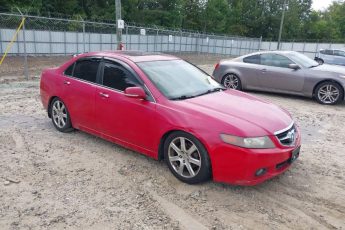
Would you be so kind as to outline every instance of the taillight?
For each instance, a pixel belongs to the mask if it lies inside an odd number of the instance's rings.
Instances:
[[[220,64],[218,62],[215,66],[215,71],[219,66]]]

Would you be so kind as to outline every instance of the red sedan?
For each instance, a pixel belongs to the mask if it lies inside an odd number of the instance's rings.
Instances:
[[[204,72],[191,64],[174,56],[126,51],[121,52],[98,52],[79,55],[61,66],[44,70],[41,77],[41,99],[56,129],[62,132],[66,132],[76,129],[84,131],[137,151],[159,160],[164,159],[172,173],[181,181],[192,184],[204,181],[211,178],[215,181],[243,185],[253,185],[264,181],[285,171],[300,154],[300,132],[289,113],[275,105],[238,91],[225,89]]]

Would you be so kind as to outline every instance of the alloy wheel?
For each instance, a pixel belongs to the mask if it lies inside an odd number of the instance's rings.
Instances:
[[[196,145],[190,140],[186,138],[182,137],[177,137],[171,141],[169,145],[168,151],[168,155],[169,161],[175,172],[179,175],[186,178],[192,178],[196,176],[199,172],[201,167],[201,156],[199,151]]]
[[[239,79],[236,75],[232,74],[228,74],[230,75],[225,76],[223,83],[223,85],[227,88],[234,89],[238,89],[240,84]]]
[[[340,92],[338,88],[331,84],[329,84],[322,86],[318,91],[318,97],[321,102],[325,104],[332,104],[338,101],[340,94]]]
[[[52,108],[52,117],[54,122],[56,126],[62,129],[63,128],[64,128],[67,122],[68,114],[67,116],[67,111],[65,105],[59,100],[57,100],[53,103]]]

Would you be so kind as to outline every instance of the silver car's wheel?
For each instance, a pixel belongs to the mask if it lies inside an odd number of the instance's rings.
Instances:
[[[325,62],[321,59],[317,59],[316,61],[321,65],[325,64],[323,63]]]
[[[61,131],[62,132],[68,132],[73,130],[72,124],[71,123],[70,116],[68,110],[66,106],[62,100],[58,98],[54,98],[50,105],[50,110],[49,112],[51,116],[52,121],[57,130]]]
[[[169,146],[168,153],[169,160],[171,165],[177,174],[181,176],[186,178],[190,178],[194,177],[199,173],[201,166],[201,158],[200,153],[196,145],[190,140],[184,137],[177,137],[172,140]]]
[[[331,82],[325,82],[318,86],[316,90],[316,96],[318,101],[323,104],[328,104],[330,105],[338,103],[342,98],[343,96],[343,92],[341,88],[337,83]]]
[[[241,82],[239,78],[234,74],[227,74],[223,79],[223,83],[224,87],[237,90],[241,90]]]

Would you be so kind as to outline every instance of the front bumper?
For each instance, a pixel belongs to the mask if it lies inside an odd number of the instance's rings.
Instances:
[[[246,149],[222,143],[215,148],[211,157],[213,177],[213,181],[239,185],[255,185],[261,183],[286,171],[292,164],[291,160],[293,151],[301,147],[301,143],[299,134],[293,147],[286,147],[282,146],[274,149]],[[264,169],[265,173],[259,176],[256,175],[259,169]]]

